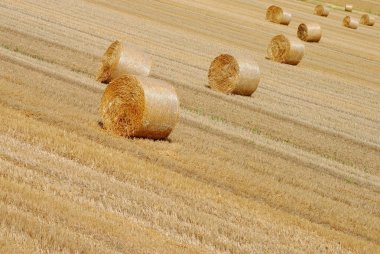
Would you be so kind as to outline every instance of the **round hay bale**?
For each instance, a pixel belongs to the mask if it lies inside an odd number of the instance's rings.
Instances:
[[[328,16],[330,11],[329,8],[323,5],[317,5],[314,10],[314,14],[320,16],[326,17]]]
[[[274,36],[268,46],[267,50],[268,58],[273,60],[277,62],[289,64],[296,65],[300,62],[303,57],[305,48],[303,44],[299,41],[294,39],[289,39],[283,35]]]
[[[321,38],[322,34],[322,31],[320,25],[315,23],[311,23],[307,24],[303,23],[299,25],[297,33],[298,38],[304,41],[309,42],[319,42]]]
[[[356,19],[349,16],[346,16],[343,20],[343,26],[353,29],[357,29],[359,24],[359,21]]]
[[[292,15],[290,13],[283,11],[284,10],[280,7],[273,5],[269,7],[268,8],[266,14],[266,19],[274,23],[283,24],[283,25],[287,25],[290,23]]]
[[[367,15],[369,14],[366,14],[362,15],[362,16],[360,20],[360,23],[368,26],[374,26],[375,22],[375,17],[371,16]]]
[[[104,128],[119,135],[127,137],[138,137],[156,139],[165,139],[171,132],[174,128],[179,118],[179,103],[176,92],[172,86],[164,81],[147,77],[128,75],[123,75],[111,81],[105,90],[102,98],[99,110],[103,120],[103,124]]]
[[[97,74],[97,80],[103,83],[107,83],[121,75],[125,74],[129,74],[145,76],[149,76],[150,71],[152,62],[150,57],[141,50],[134,46],[116,40],[110,45],[104,54],[101,60],[101,64]]]
[[[249,96],[257,89],[260,79],[260,72],[259,67],[255,61],[242,56],[240,56],[237,58],[228,54],[221,54],[212,61],[210,65],[208,75],[209,85],[212,89],[228,94],[235,94]]]
[[[350,12],[352,12],[353,8],[353,5],[351,4],[346,4],[345,7],[345,11]]]

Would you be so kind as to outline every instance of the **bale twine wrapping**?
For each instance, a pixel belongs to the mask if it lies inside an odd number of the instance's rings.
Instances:
[[[323,5],[318,5],[315,7],[314,14],[316,15],[326,17],[329,15],[329,8]]]
[[[362,15],[362,16],[360,20],[360,23],[368,26],[374,26],[375,22],[375,17],[371,16],[367,15],[369,14],[366,14]]]
[[[345,7],[345,11],[350,12],[352,12],[353,8],[353,5],[351,4],[346,4]]]
[[[303,23],[299,25],[297,33],[298,38],[304,41],[309,42],[319,42],[321,38],[322,34],[322,31],[320,25],[315,23],[311,23],[307,24]]]
[[[299,41],[295,39],[289,39],[282,35],[278,35],[273,37],[267,49],[268,58],[273,60],[277,62],[289,64],[296,65],[300,62],[303,57],[305,48],[303,44]]]
[[[343,26],[353,29],[357,29],[359,24],[359,21],[356,19],[349,16],[346,16],[343,20]]]
[[[235,94],[249,96],[257,89],[260,79],[260,72],[259,67],[256,62],[252,59],[247,58],[242,56],[236,57],[232,56],[228,54],[221,54],[212,61],[210,65],[208,74],[209,86],[213,89],[228,94]]]
[[[290,23],[292,15],[290,13],[283,11],[284,10],[280,7],[273,5],[267,9],[266,15],[266,19],[274,23],[283,24],[283,25],[287,25]]]
[[[128,75],[123,75],[111,81],[105,90],[101,100],[100,111],[103,121],[104,128],[122,136],[129,137],[139,137],[155,139],[164,139],[169,135],[177,123],[179,116],[179,102],[174,88],[169,84],[160,80],[147,77]]]
[[[148,76],[150,72],[152,62],[149,56],[147,55],[141,50],[134,46],[116,40],[110,45],[104,54],[101,60],[101,64],[97,74],[97,80],[104,83],[107,83],[121,75],[126,74],[131,74],[135,75]]]

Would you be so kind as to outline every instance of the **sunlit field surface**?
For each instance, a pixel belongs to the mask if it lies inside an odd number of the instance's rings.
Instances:
[[[78,252],[85,253],[380,253],[380,16],[373,27],[361,26],[356,30],[343,27],[342,21],[347,12],[334,7],[327,18],[312,15],[316,1],[216,0],[96,0],[82,1],[22,0],[1,0],[0,8],[0,253]],[[94,80],[102,54],[114,39],[126,40],[143,48],[154,59],[151,75],[174,85],[181,103],[179,123],[167,140],[129,139],[113,135],[101,128],[101,119],[98,108],[105,85]],[[209,63],[220,53],[243,54],[253,57],[261,68],[261,79],[258,89],[251,97],[221,94],[206,87]],[[267,45],[273,36],[280,34],[295,38],[298,25],[303,22],[318,22],[322,27],[323,34],[320,43],[305,43],[305,56],[297,66],[276,63],[265,58]],[[276,3],[293,14],[289,27],[265,21],[266,7]],[[377,1],[367,1],[369,5],[349,14],[359,19],[366,9],[378,7]]]

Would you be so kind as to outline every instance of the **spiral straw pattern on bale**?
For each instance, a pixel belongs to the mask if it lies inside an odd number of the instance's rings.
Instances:
[[[266,19],[274,23],[283,24],[283,25],[287,25],[290,23],[292,15],[290,13],[283,11],[284,10],[280,7],[273,5],[269,7],[268,8],[266,14]]]
[[[375,22],[375,17],[371,16],[367,14],[366,14],[362,15],[362,16],[360,20],[360,23],[368,26],[374,26]]]
[[[314,14],[316,15],[326,17],[329,15],[329,8],[323,5],[318,5],[315,7]]]
[[[100,67],[97,74],[97,80],[104,83],[107,83],[121,75],[125,74],[129,74],[145,76],[149,76],[150,71],[152,62],[149,56],[135,46],[130,45],[126,43],[122,43],[117,40],[110,45],[104,54],[102,58]]]
[[[353,8],[353,5],[351,4],[346,4],[345,7],[345,11],[350,12],[352,12]]]
[[[179,114],[179,103],[176,92],[172,86],[164,81],[147,77],[128,75],[124,75],[112,80],[105,90],[101,100],[100,111],[103,121],[104,128],[122,136],[129,137],[139,137],[155,139],[165,139],[171,132],[174,128],[178,120]]]
[[[356,19],[349,16],[346,16],[343,20],[343,26],[353,29],[357,29],[359,24],[359,21]]]
[[[267,49],[268,58],[269,58],[277,62],[289,64],[296,65],[300,62],[303,57],[305,48],[303,44],[299,41],[294,39],[289,39],[283,35],[278,35],[273,37]]]
[[[304,41],[309,42],[319,42],[321,38],[322,34],[322,32],[321,28],[319,24],[313,23],[307,24],[303,23],[299,25],[297,33],[298,38]]]
[[[232,56],[228,54],[221,54],[213,60],[210,66],[208,74],[209,86],[213,89],[228,94],[235,94],[249,96],[257,89],[260,79],[260,72],[259,68],[257,64],[254,60],[241,56],[237,57]]]

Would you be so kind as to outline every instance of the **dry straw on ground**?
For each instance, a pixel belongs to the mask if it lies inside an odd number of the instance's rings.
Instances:
[[[268,58],[273,60],[277,62],[289,64],[293,65],[297,65],[303,57],[305,48],[303,44],[299,41],[295,39],[289,39],[283,35],[278,35],[273,37],[267,49]]]
[[[351,4],[346,4],[345,7],[345,11],[350,12],[352,12],[353,8],[353,5]]]
[[[326,6],[322,5],[318,5],[315,7],[314,14],[316,15],[326,17],[329,15],[329,8]]]
[[[349,16],[346,16],[343,20],[343,26],[353,29],[357,29],[359,24],[359,21],[356,19]]]
[[[259,67],[256,62],[252,59],[243,56],[235,57],[228,54],[221,54],[213,60],[210,66],[208,74],[209,86],[213,89],[228,94],[237,94],[242,95],[249,96],[257,89],[260,79],[260,72]]]
[[[375,17],[371,16],[367,14],[366,14],[362,15],[362,16],[360,20],[360,23],[368,26],[373,26],[375,23]]]
[[[307,24],[303,23],[299,25],[297,33],[298,38],[304,41],[309,42],[319,42],[321,38],[322,34],[321,26],[319,24],[313,23],[309,23]]]
[[[104,83],[107,83],[121,75],[126,74],[131,74],[135,75],[148,76],[150,72],[152,62],[149,56],[142,51],[138,48],[127,43],[122,43],[117,40],[110,45],[104,54],[102,58],[100,67],[97,74],[97,80]]]
[[[266,15],[266,19],[274,23],[283,24],[283,25],[287,25],[290,23],[292,15],[289,13],[285,11],[280,7],[273,5],[267,9]]]
[[[179,115],[179,102],[174,88],[169,84],[161,80],[145,77],[130,75],[124,75],[112,80],[105,90],[101,101],[100,110],[103,120],[103,124],[105,128],[119,135],[129,137],[139,137],[157,139],[164,139],[169,135],[177,123]]]

